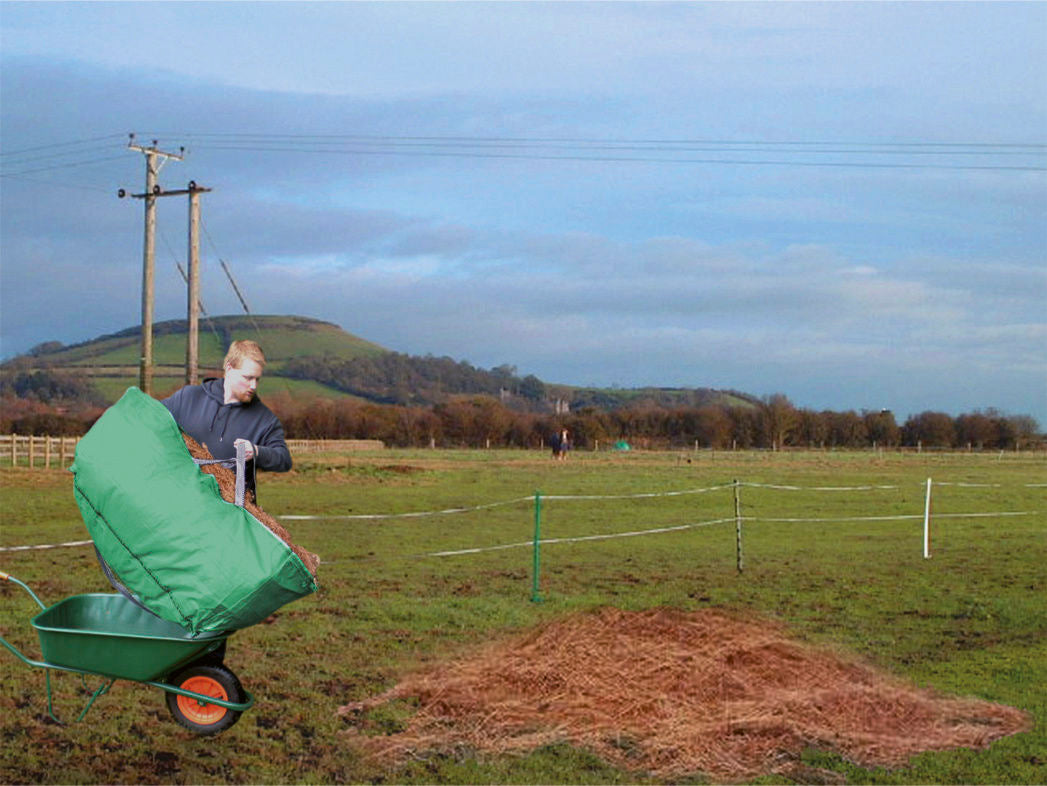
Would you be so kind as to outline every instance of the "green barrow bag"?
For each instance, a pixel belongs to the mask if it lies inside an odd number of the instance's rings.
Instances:
[[[260,622],[278,608],[317,589],[313,576],[288,545],[244,508],[223,500],[215,477],[201,472],[190,454],[174,418],[163,404],[133,387],[99,419],[78,444],[73,465],[75,499],[101,559],[141,605],[153,613],[192,632],[237,630]]]

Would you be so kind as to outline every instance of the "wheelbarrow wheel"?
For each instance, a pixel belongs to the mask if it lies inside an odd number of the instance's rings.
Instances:
[[[166,698],[168,708],[177,722],[186,728],[200,735],[214,735],[227,729],[237,722],[242,713],[214,704],[206,704],[194,698],[168,692]],[[223,665],[209,664],[191,666],[178,673],[170,680],[170,684],[186,690],[234,703],[244,703],[245,693],[236,675]]]

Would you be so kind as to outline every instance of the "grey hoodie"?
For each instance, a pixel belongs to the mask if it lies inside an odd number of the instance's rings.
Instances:
[[[207,448],[215,458],[224,459],[235,458],[234,440],[244,438],[255,445],[256,458],[247,465],[247,488],[253,492],[255,488],[254,469],[282,472],[291,469],[292,463],[281,423],[256,395],[250,403],[224,403],[224,381],[220,378],[206,378],[201,385],[184,386],[162,402],[172,414],[181,429]]]

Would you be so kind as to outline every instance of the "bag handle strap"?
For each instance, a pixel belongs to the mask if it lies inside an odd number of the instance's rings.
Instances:
[[[246,444],[241,442],[236,444],[236,457],[231,459],[192,459],[199,466],[205,465],[220,464],[230,468],[235,467],[236,472],[235,495],[235,504],[240,507],[244,507],[245,493],[246,463]]]

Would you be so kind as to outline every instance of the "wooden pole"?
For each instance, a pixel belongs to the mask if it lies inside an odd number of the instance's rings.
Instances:
[[[186,384],[196,384],[199,380],[199,318],[202,308],[200,297],[200,245],[199,234],[201,221],[200,216],[201,208],[199,196],[212,190],[197,185],[195,181],[190,181],[185,191],[173,191],[168,193],[187,193],[189,198],[188,257],[188,272],[186,276],[187,290],[187,324],[186,367],[185,374]]]
[[[143,262],[141,311],[142,317],[140,347],[141,345],[139,380],[141,390],[149,396],[152,391],[153,369],[153,332],[154,274],[156,211],[156,200],[153,193],[157,187],[157,157],[155,149],[144,151],[146,156],[146,186],[144,194],[144,216],[145,220],[143,246]]]
[[[155,235],[156,223],[156,197],[164,195],[158,184],[158,176],[161,163],[169,159],[181,160],[183,156],[160,151],[156,139],[150,147],[135,145],[133,133],[128,148],[144,154],[146,159],[146,188],[143,194],[134,196],[144,199],[145,224],[144,228],[143,251],[141,350],[139,377],[139,386],[142,391],[151,395],[153,386],[153,323]],[[118,195],[122,197],[126,194],[122,189]]]
[[[190,183],[189,192],[189,222],[188,233],[187,316],[188,327],[187,332],[186,361],[185,379],[187,385],[195,385],[198,381],[199,349],[198,329],[199,321],[200,261],[199,225],[200,221],[200,207],[199,192],[194,183]]]

